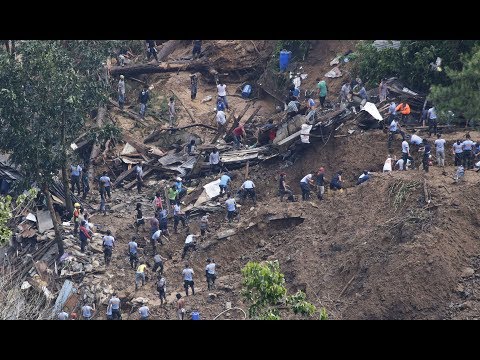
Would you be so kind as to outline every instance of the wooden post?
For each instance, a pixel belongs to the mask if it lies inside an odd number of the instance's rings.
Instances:
[[[245,180],[249,179],[248,178],[249,170],[249,160],[247,160],[246,167],[245,176]]]
[[[179,96],[172,90],[170,90],[174,96],[178,99],[183,107],[187,112],[190,118],[193,123],[196,123],[196,121],[193,114],[185,105]]]

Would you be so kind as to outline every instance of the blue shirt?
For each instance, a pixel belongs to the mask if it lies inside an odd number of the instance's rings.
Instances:
[[[231,181],[231,178],[227,175],[222,175],[220,179],[220,181],[219,185],[226,186],[227,186],[230,181]]]
[[[137,254],[137,250],[138,246],[136,242],[132,241],[128,243],[129,249],[130,254]]]
[[[236,203],[234,199],[232,198],[228,199],[227,199],[225,203],[227,206],[227,210],[230,211],[235,211],[236,209]]]
[[[110,187],[111,183],[110,185],[110,178],[107,176],[102,176],[100,179],[101,182],[103,182],[105,187]]]
[[[175,186],[176,186],[178,191],[181,191],[183,186],[181,181],[177,181],[176,183],[175,181]]]
[[[392,102],[388,110],[388,113],[391,114],[395,115],[396,113],[396,105],[393,101],[393,104]]]
[[[367,93],[365,89],[365,87],[362,87],[360,91],[359,92],[359,96],[363,99],[367,99]]]
[[[389,130],[392,132],[396,132],[397,130],[397,124],[395,120],[392,120],[391,124],[390,125]]]
[[[463,149],[464,151],[468,151],[472,150],[472,147],[476,144],[472,141],[470,140],[466,140],[462,143]]]
[[[80,176],[80,171],[81,173],[82,169],[79,164],[76,167],[72,165],[71,166],[71,175],[74,176]]]

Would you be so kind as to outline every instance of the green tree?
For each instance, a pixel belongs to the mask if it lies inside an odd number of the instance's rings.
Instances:
[[[434,63],[439,56],[442,60],[442,66],[447,66],[455,70],[461,69],[462,65],[459,55],[470,52],[478,40],[401,40],[399,49],[389,48],[378,51],[373,45],[373,41],[362,41],[357,45],[358,58],[356,71],[359,73],[360,77],[369,83],[369,85],[376,85],[383,77],[397,77],[401,80],[408,86],[419,91],[427,91],[432,84],[436,85],[440,84],[444,85],[449,83],[449,79],[444,72],[431,70],[430,63]]]
[[[21,41],[16,48],[17,58],[13,58],[4,54],[0,54],[0,149],[10,154],[10,161],[23,170],[26,182],[39,181],[54,222],[56,237],[60,253],[63,253],[63,244],[59,227],[54,214],[53,205],[48,190],[53,178],[61,168],[70,209],[71,205],[67,176],[68,146],[79,134],[88,119],[89,115],[106,97],[106,88],[98,81],[102,66],[101,59],[105,59],[109,49],[104,42],[98,47],[93,60],[89,57],[78,59],[87,43],[81,41],[78,48],[69,48],[70,41]]]
[[[307,316],[311,316],[316,312],[316,307],[312,304],[306,301],[306,294],[300,291],[293,295],[287,296],[287,291],[284,276],[281,272],[279,262],[276,260],[263,263],[252,262],[248,262],[242,270],[243,280],[243,287],[242,294],[246,300],[250,303],[249,310],[249,317],[254,319],[271,320],[276,320],[280,319],[279,307],[286,305],[291,310],[296,314]]]
[[[440,85],[432,86],[428,99],[433,102],[440,113],[447,113],[449,110],[456,114],[462,114],[468,119],[480,119],[480,47],[476,47],[472,52],[472,54],[464,55],[460,58],[464,67],[460,70],[455,70],[448,67],[444,70],[451,83],[447,85]]]

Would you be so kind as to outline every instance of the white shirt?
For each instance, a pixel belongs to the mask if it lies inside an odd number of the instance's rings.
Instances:
[[[140,308],[139,309],[139,314],[142,316],[140,317],[144,317],[144,318],[149,316],[149,308],[145,305]]]
[[[218,164],[220,159],[220,154],[218,151],[217,153],[211,152],[209,158],[209,163],[212,164]]]
[[[444,151],[444,146],[446,141],[443,139],[437,139],[436,141],[435,139],[435,144],[437,152],[438,151]]]
[[[160,238],[161,234],[161,230],[157,230],[152,236],[153,241],[154,240],[158,240]]]
[[[410,141],[412,144],[421,145],[423,141],[423,139],[418,136],[419,135],[413,134]]]
[[[189,268],[185,268],[182,272],[183,276],[184,276],[184,280],[188,281],[192,281],[193,279],[194,272],[193,269]]]
[[[409,149],[409,145],[407,141],[405,139],[402,143],[402,151],[403,153],[407,153],[408,155]]]
[[[397,122],[394,120],[393,119],[390,125],[389,130],[393,132],[397,131]]]
[[[210,274],[215,274],[215,263],[210,263],[206,265],[206,271]]]
[[[385,162],[383,169],[384,172],[387,172],[392,171],[392,160],[391,158],[387,158],[387,160]]]
[[[306,183],[310,182],[308,181],[312,179],[312,174],[309,174],[307,175],[303,178],[302,178],[301,182]]]
[[[403,170],[404,164],[404,163],[403,159],[399,159],[396,163],[396,166],[400,167],[399,168],[399,170]]]
[[[242,186],[245,189],[251,189],[255,187],[254,183],[250,180],[248,180],[244,182]]]
[[[185,241],[185,244],[188,244],[193,242],[194,240],[194,235],[190,234],[191,235],[188,235]]]
[[[226,117],[224,112],[220,110],[218,112],[217,110],[216,119],[217,123],[221,124],[219,125],[224,125],[226,122]]]
[[[223,85],[219,84],[217,85],[218,95],[219,96],[226,96],[226,86],[224,83]]]

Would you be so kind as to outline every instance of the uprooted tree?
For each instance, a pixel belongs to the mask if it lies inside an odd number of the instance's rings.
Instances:
[[[66,196],[67,208],[71,207],[71,202],[67,179],[68,146],[79,134],[86,122],[92,110],[105,100],[107,88],[99,80],[98,72],[101,67],[101,59],[108,50],[108,45],[103,43],[97,47],[97,55],[88,57],[79,62],[75,60],[84,48],[88,47],[85,42],[79,41],[75,49],[70,42],[58,41],[22,41],[16,48],[16,58],[0,53],[0,150],[9,154],[11,163],[20,167],[25,177],[25,183],[37,182],[46,198],[48,208],[52,216],[59,253],[63,254],[63,243],[59,225],[56,218],[49,190],[49,186],[58,172],[62,170]]]
[[[305,316],[312,316],[316,311],[316,307],[312,304],[306,301],[306,293],[299,291],[293,295],[287,296],[287,291],[284,276],[281,272],[278,260],[262,263],[252,262],[248,262],[242,270],[243,280],[243,287],[242,294],[249,304],[249,317],[253,319],[268,320],[280,320],[280,308],[290,310],[297,314]],[[323,308],[320,313],[320,319],[326,319],[326,312]]]

